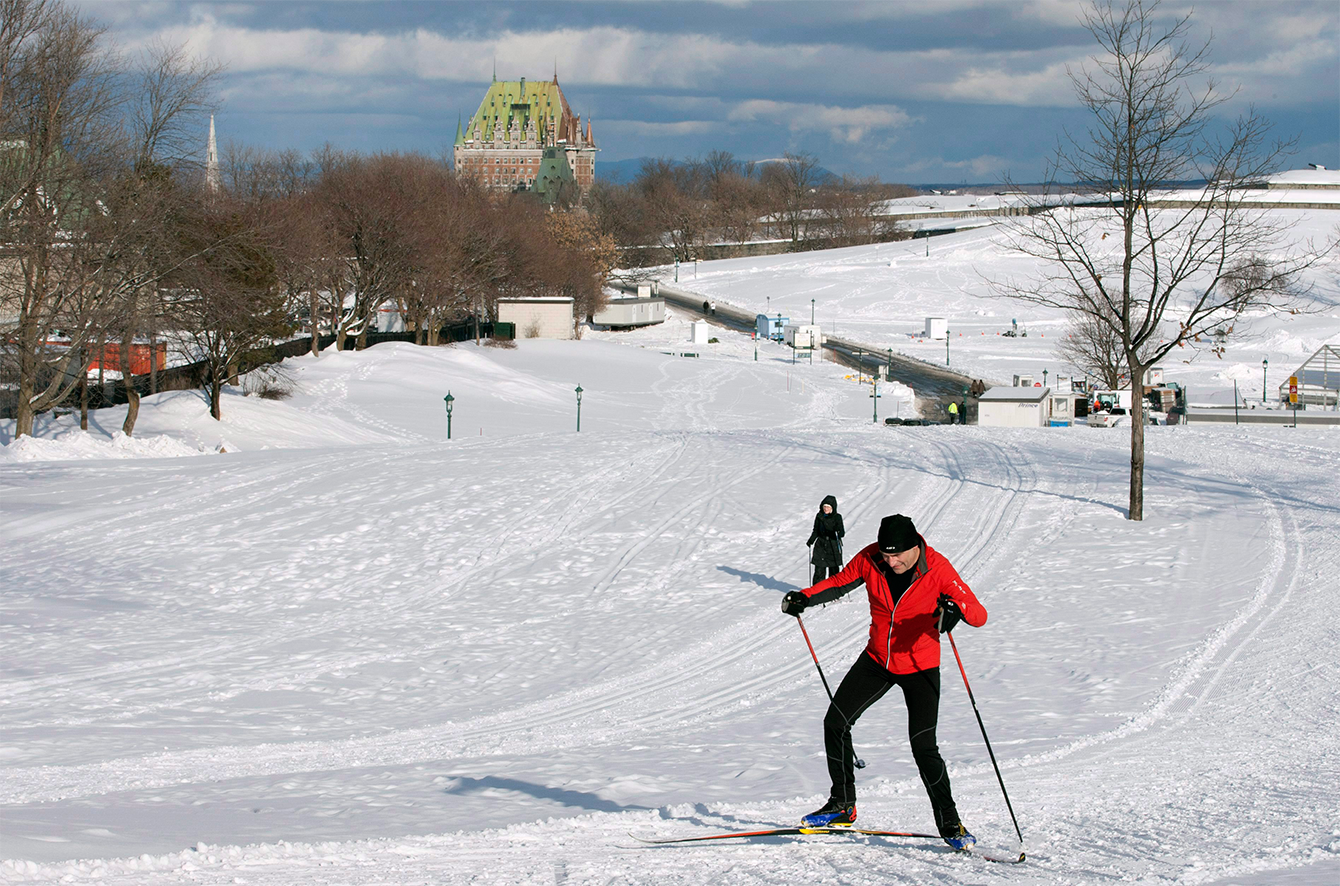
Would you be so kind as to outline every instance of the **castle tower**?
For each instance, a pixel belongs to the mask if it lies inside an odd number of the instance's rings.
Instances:
[[[546,148],[558,149],[545,168],[551,175],[553,163],[566,161],[579,190],[584,193],[594,184],[594,154],[598,150],[592,138],[589,120],[583,133],[579,116],[573,114],[555,74],[553,81],[492,81],[476,112],[453,144],[454,167],[458,175],[473,177],[488,187],[509,190],[536,190]]]

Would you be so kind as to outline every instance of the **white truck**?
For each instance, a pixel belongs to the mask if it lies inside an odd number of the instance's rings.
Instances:
[[[1089,401],[1089,414],[1087,422],[1090,427],[1113,427],[1119,424],[1128,424],[1131,405],[1131,390],[1101,390],[1092,392]]]

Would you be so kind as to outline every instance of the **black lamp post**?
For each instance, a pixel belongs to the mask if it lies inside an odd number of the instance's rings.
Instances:
[[[444,398],[447,420],[447,439],[451,440],[451,420],[453,407],[455,399],[450,392]]]
[[[877,405],[878,400],[881,395],[878,392],[878,378],[877,374],[872,374],[872,393],[871,391],[873,422],[878,424]]]
[[[813,325],[815,321],[815,299],[812,299],[811,302],[812,312],[811,321],[811,325]]]
[[[946,327],[946,367],[950,366],[950,339],[951,331]]]
[[[576,428],[577,432],[580,432],[580,410],[583,390],[580,384],[575,388],[577,408],[577,415]]]
[[[1262,361],[1263,371],[1263,387],[1262,402],[1264,406],[1267,402],[1267,375],[1268,359],[1264,357]]]

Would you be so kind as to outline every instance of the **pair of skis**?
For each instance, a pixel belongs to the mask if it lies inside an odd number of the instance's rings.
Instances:
[[[820,835],[838,835],[914,839],[924,839],[941,840],[940,836],[936,834],[841,827],[787,827],[722,833],[678,838],[648,838],[629,833],[633,838],[645,844],[664,845],[719,841],[733,839],[752,839],[774,837]],[[1021,849],[1017,852],[978,844],[964,851],[993,862],[1016,864],[1025,861],[1025,854]]]

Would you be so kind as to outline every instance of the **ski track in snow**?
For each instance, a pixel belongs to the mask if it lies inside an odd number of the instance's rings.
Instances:
[[[7,596],[4,671],[0,815],[5,820],[0,882],[209,883],[1107,883],[1325,883],[1340,873],[1340,741],[1335,732],[1335,600],[1340,553],[1335,487],[1340,451],[1333,434],[1171,429],[1151,434],[1146,525],[1123,521],[1125,438],[1083,428],[1052,433],[835,426],[845,394],[812,378],[807,408],[755,430],[738,421],[732,384],[776,383],[778,367],[732,364],[730,374],[665,362],[652,384],[662,430],[431,444],[349,399],[381,363],[368,360],[340,393],[342,416],[407,441],[399,445],[124,463],[3,468],[7,521]],[[668,834],[786,823],[819,799],[823,694],[795,627],[776,611],[780,592],[805,581],[804,539],[819,490],[838,489],[851,557],[890,510],[907,512],[985,600],[993,621],[958,638],[1026,838],[1028,865],[1004,869],[932,844],[839,837],[703,847],[630,847],[629,830]],[[887,703],[864,718],[855,738],[873,766],[859,776],[864,824],[925,829],[930,815],[911,769],[896,705]],[[966,822],[990,843],[1014,833],[946,647],[941,736]],[[865,642],[862,591],[806,620],[832,683]],[[25,861],[33,847],[66,840],[99,849],[102,859]],[[229,845],[192,844],[187,827],[209,828],[212,808]]]

